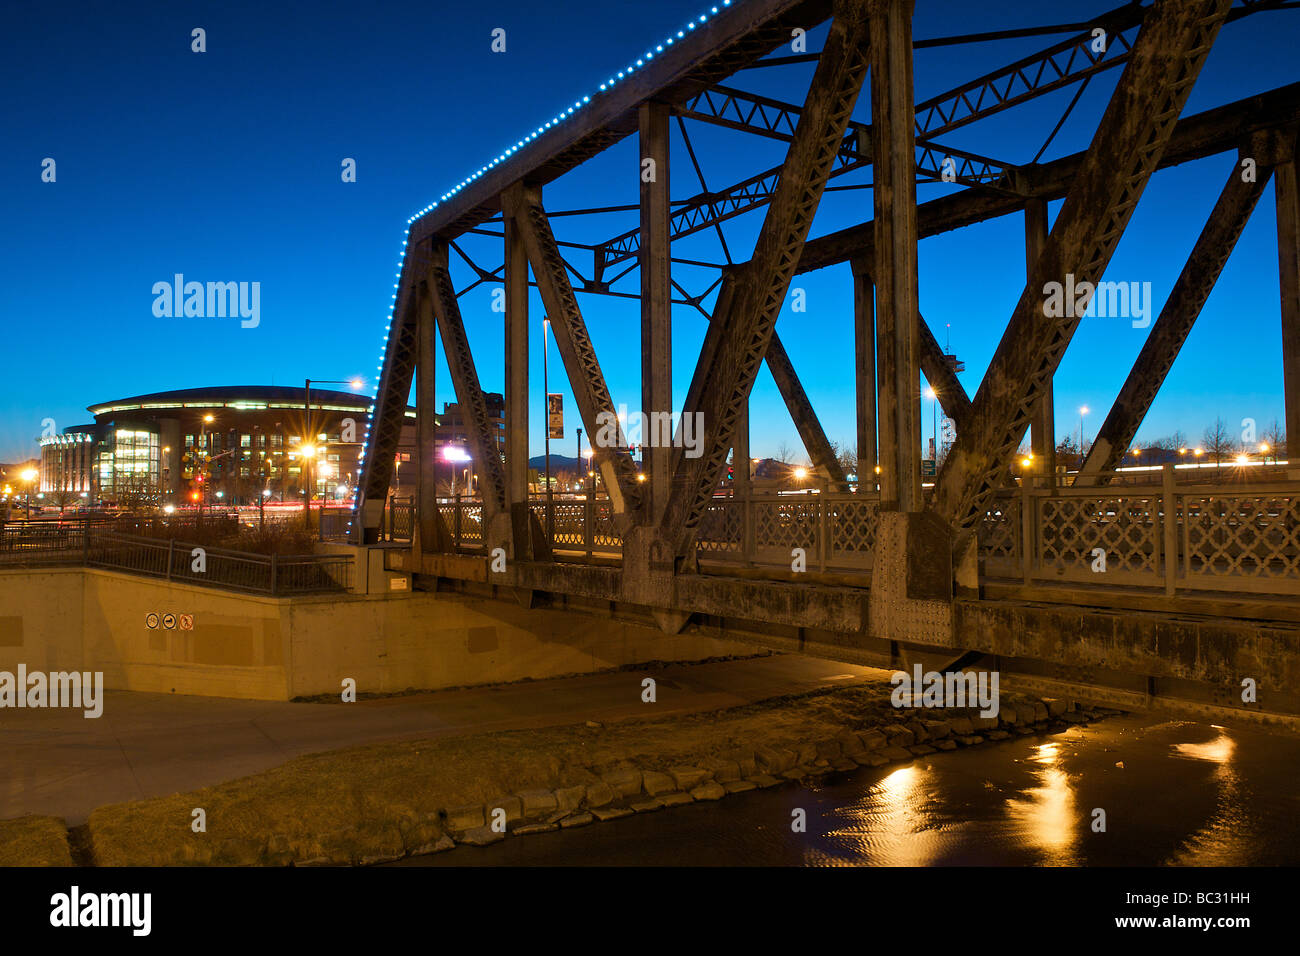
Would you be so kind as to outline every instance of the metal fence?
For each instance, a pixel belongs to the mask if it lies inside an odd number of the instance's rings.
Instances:
[[[355,561],[351,554],[329,555],[267,555],[197,545],[170,538],[123,534],[88,523],[63,524],[31,522],[5,525],[0,536],[0,567],[77,566],[94,567],[218,588],[278,596],[312,593],[347,591],[352,587]]]
[[[1185,590],[1300,596],[1300,494],[1294,482],[1244,485],[1176,485],[1168,479],[1157,487],[1022,489],[1002,497],[986,518],[980,533],[982,572],[991,579],[1016,579],[1028,583],[1062,582],[1160,589],[1169,595]]]
[[[1027,584],[1072,583],[1158,590],[1172,596],[1177,591],[1214,591],[1278,596],[1300,595],[1300,486],[1296,482],[1184,484],[1166,470],[1159,484],[1111,486],[1103,488],[1014,488],[997,496],[977,528],[981,573],[988,580],[1017,580]],[[695,538],[700,560],[789,568],[796,549],[802,549],[808,570],[867,572],[872,568],[880,505],[876,494],[816,494],[714,498],[707,509]],[[622,541],[607,497],[555,496],[550,507],[543,495],[529,501],[541,528],[552,527],[552,546],[557,555],[621,555]],[[483,548],[482,505],[478,499],[458,498],[439,501],[439,510],[457,550],[480,554]],[[392,507],[388,527],[410,529],[417,518],[413,502]]]

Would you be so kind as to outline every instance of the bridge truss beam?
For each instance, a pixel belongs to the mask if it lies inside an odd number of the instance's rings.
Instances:
[[[1043,291],[1049,282],[1064,283],[1068,273],[1080,281],[1097,283],[1107,265],[1147,181],[1157,167],[1186,99],[1229,9],[1232,0],[1196,0],[1179,4],[1158,0],[1149,14],[1097,131],[1087,157],[1050,234],[974,400],[970,426],[957,439],[936,481],[935,512],[966,540],[985,512],[1029,423],[1046,383],[1050,381],[1080,319],[1065,308],[1061,317],[1049,315]]]
[[[602,474],[616,514],[635,517],[641,513],[642,497],[636,470],[592,342],[568,277],[566,266],[557,246],[537,188],[525,187],[517,193],[518,200],[507,213],[517,225],[539,286],[560,354],[584,424],[592,438],[593,459]],[[615,431],[616,441],[612,445],[600,440],[602,431]]]
[[[723,472],[733,444],[736,427],[775,328],[776,319],[863,82],[867,66],[867,27],[864,0],[843,0],[838,6],[774,195],[758,237],[750,266],[741,273],[714,336],[713,354],[703,355],[694,380],[700,385],[695,404],[688,404],[683,413],[704,415],[705,451],[699,458],[686,458],[681,449],[674,457],[674,488],[660,528],[678,558],[688,558],[696,531]]]
[[[1209,297],[1272,174],[1273,164],[1268,158],[1263,136],[1256,136],[1256,146],[1245,149],[1241,154],[1259,163],[1250,181],[1244,181],[1241,165],[1234,163],[1226,182],[1182,270],[1149,333],[1082,466],[1079,483],[1108,482],[1109,474],[1120,464]]]
[[[484,527],[507,508],[506,490],[501,457],[470,347],[450,274],[447,243],[434,242],[431,249],[428,282],[446,357],[458,402],[465,421],[484,511]]]

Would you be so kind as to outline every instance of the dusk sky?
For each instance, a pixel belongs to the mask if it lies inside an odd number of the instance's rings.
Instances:
[[[0,43],[5,147],[0,153],[0,308],[6,340],[0,351],[0,462],[33,457],[43,418],[61,429],[91,420],[86,405],[148,392],[210,385],[278,384],[363,376],[372,393],[407,218],[706,9],[702,0],[439,3],[234,3],[58,5],[34,4],[9,7]],[[1283,417],[1274,197],[1270,184],[1139,436],[1146,441],[1182,429],[1193,442],[1217,415],[1235,436],[1244,417],[1266,424]],[[961,380],[972,395],[1024,284],[1023,220],[1014,215],[926,240],[920,246],[920,307],[937,335],[967,364]],[[1155,174],[1107,273],[1107,279],[1152,283],[1154,320],[1237,157],[1226,153]],[[854,434],[851,277],[845,265],[795,279],[808,296],[805,313],[783,312],[778,329],[830,438],[851,444]],[[1256,14],[1224,28],[1183,113],[1190,114],[1296,81],[1300,10]],[[1093,436],[1149,330],[1117,318],[1085,318],[1056,377],[1057,436],[1077,432],[1082,404]],[[1088,19],[1117,3],[917,0],[915,39]],[[1032,161],[1076,90],[1073,86],[946,136],[942,142],[1020,164]],[[640,405],[638,307],[634,301],[578,296],[616,403]],[[243,329],[238,319],[155,317],[152,286],[179,273],[198,281],[260,282],[260,323]],[[918,101],[1051,44],[1056,36],[918,50],[914,66]],[[548,211],[637,201],[635,135],[545,190]],[[716,190],[780,162],[783,144],[687,122],[709,187]],[[460,300],[484,388],[502,391],[501,316],[491,311],[491,286],[481,286]],[[803,447],[766,369],[752,394],[753,454]],[[1043,160],[1085,149],[1120,72],[1113,69],[1094,79]],[[805,65],[743,71],[726,84],[801,103],[813,68]],[[675,309],[674,378],[680,408],[706,324],[699,311]],[[828,193],[812,231],[814,236],[871,218],[871,192]],[[558,238],[594,242],[633,227],[631,214],[554,220]],[[542,448],[542,305],[534,293],[533,452]],[[762,211],[727,223],[727,243],[736,261],[749,259]],[[673,199],[687,199],[701,190],[674,126]],[[708,231],[673,245],[675,255],[723,261],[716,235]],[[567,440],[558,451],[572,455],[577,412],[552,345],[551,384],[565,394]],[[462,246],[489,271],[501,265],[500,242],[479,237]],[[681,270],[680,281],[695,293],[713,281],[700,270]],[[456,399],[444,364],[438,371],[438,404]],[[938,183],[918,187],[922,202],[961,187]],[[190,52],[194,27],[206,29],[207,53]],[[343,158],[357,160],[357,182],[340,181]],[[854,118],[870,122],[870,97],[864,89]],[[57,161],[57,182],[40,180],[45,157]],[[836,185],[870,182],[870,169],[835,180]],[[506,53],[489,48],[497,27],[506,29]],[[459,262],[453,276],[462,287],[473,275]],[[809,50],[819,50],[825,27],[809,34]],[[928,399],[922,410],[926,438],[933,420]],[[622,288],[640,289],[635,272]]]

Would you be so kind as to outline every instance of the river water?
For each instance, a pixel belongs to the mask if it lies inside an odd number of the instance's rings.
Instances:
[[[810,786],[783,786],[575,829],[506,840],[486,848],[461,847],[446,853],[403,861],[408,865],[447,866],[630,865],[828,866],[853,865],[921,866],[926,865],[1296,865],[1300,860],[1300,739],[1143,715],[1124,715],[1058,733],[1029,736],[916,759],[910,763],[829,776]],[[797,833],[792,825],[797,810],[805,811],[806,829]],[[1105,832],[1094,832],[1095,810],[1104,810]]]

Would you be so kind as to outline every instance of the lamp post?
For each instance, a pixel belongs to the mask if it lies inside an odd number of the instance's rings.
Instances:
[[[1084,417],[1089,411],[1088,406],[1080,406],[1080,413],[1080,470],[1082,469],[1084,458]]]
[[[937,476],[937,452],[938,448],[937,433],[937,393],[933,386],[927,386],[925,393],[926,397],[930,399],[932,403],[932,436],[933,460],[936,474]]]
[[[30,520],[30,502],[32,486],[35,482],[38,476],[38,472],[34,469],[28,467],[22,474],[23,479],[27,482],[27,489],[25,495],[25,516],[26,520]]]
[[[205,505],[210,466],[209,467],[210,455],[208,447],[207,426],[214,422],[214,416],[210,413],[203,416],[200,437],[200,444],[202,448],[203,463],[199,477],[199,508],[198,515],[199,523],[202,523]]]
[[[543,317],[544,354],[544,409],[545,443],[544,448],[545,462],[546,500],[546,533],[548,541],[553,541],[553,499],[551,485],[550,450],[550,417],[549,394],[549,349],[550,325],[548,317]]]
[[[314,380],[307,378],[305,382],[304,409],[305,414],[303,447],[314,447],[315,433],[312,427],[311,418],[311,412],[310,391],[313,380],[317,384],[346,384],[359,391],[364,385],[364,381],[359,378],[348,380]],[[307,484],[304,499],[304,515],[306,527],[310,528],[310,514],[311,502],[314,495],[314,484],[316,477],[316,472],[313,467],[312,474],[312,484]],[[304,457],[304,474],[307,459]],[[322,500],[322,509],[325,504]]]

